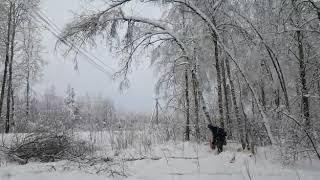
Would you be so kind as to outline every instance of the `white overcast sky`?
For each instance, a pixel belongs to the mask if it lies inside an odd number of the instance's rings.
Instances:
[[[154,74],[148,65],[140,66],[134,69],[134,70],[130,76],[131,84],[130,88],[124,92],[119,92],[119,83],[112,80],[105,74],[97,70],[82,57],[78,57],[79,67],[79,71],[74,71],[74,65],[72,62],[72,57],[66,58],[60,55],[62,52],[55,52],[54,48],[56,41],[56,39],[50,32],[46,31],[42,33],[43,39],[44,52],[43,57],[48,63],[44,70],[42,80],[34,88],[38,94],[43,94],[44,90],[54,85],[58,95],[64,96],[69,83],[73,87],[74,87],[78,95],[84,95],[87,93],[94,96],[99,95],[112,99],[118,109],[142,112],[149,112],[153,110],[154,99],[154,86],[156,79]],[[41,7],[42,11],[58,26],[62,28],[65,24],[71,20],[73,16],[72,12],[79,12],[88,0],[42,0]],[[101,45],[95,49],[88,50],[93,54],[110,66],[116,67],[117,62],[116,58],[111,55],[106,47],[101,42]],[[157,8],[140,8],[135,5],[130,8],[134,9],[138,8],[137,14],[155,17],[159,17],[161,13]]]

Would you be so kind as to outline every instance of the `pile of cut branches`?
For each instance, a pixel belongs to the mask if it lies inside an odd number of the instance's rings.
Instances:
[[[85,156],[92,151],[92,148],[88,146],[87,142],[81,141],[76,141],[70,136],[65,134],[61,135],[46,133],[41,133],[39,134],[33,134],[27,135],[20,139],[18,139],[9,146],[5,152],[10,160],[19,162],[21,164],[26,164],[30,160],[45,162],[52,162],[58,160],[66,159]]]

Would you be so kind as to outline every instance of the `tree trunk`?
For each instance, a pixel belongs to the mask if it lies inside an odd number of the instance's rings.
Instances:
[[[186,141],[190,141],[190,105],[189,88],[189,66],[186,66],[185,69],[185,104],[186,122],[185,135],[185,139]],[[185,11],[185,7],[184,6],[180,9],[182,14],[183,33],[183,37],[186,38],[186,33],[187,33],[185,29],[186,27]]]
[[[244,122],[240,121],[239,126],[240,132],[241,144],[243,149],[249,149],[250,147],[250,139],[251,141],[251,145],[253,148],[253,142],[251,134],[252,136],[252,134],[250,130],[251,128],[252,127],[248,126],[249,123],[248,118],[244,110],[244,106],[242,100],[242,93],[241,86],[239,78],[238,77],[239,95],[240,96],[239,101],[240,105],[243,116],[243,121]],[[239,109],[238,107],[239,116],[240,118],[240,114]],[[251,149],[252,151],[252,148]]]
[[[225,65],[224,61],[222,59],[221,63],[221,67],[222,81],[224,92],[224,100],[225,114],[225,118],[227,125],[227,133],[229,138],[232,138],[232,123],[230,118],[229,103],[229,93],[227,85]]]
[[[242,100],[242,95],[241,95],[242,93],[240,89],[240,102],[241,108],[243,115],[244,118],[243,123],[241,123],[240,127],[239,127],[242,134],[240,134],[241,138],[241,144],[244,151],[247,147],[249,150],[250,144],[249,135],[251,138],[251,130],[250,132],[251,127],[249,126],[248,125],[248,117],[244,110],[244,106],[242,101],[241,98]],[[250,143],[253,144],[253,142]]]
[[[26,119],[27,123],[29,121],[30,107],[30,68],[31,70],[30,63],[31,59],[33,56],[33,46],[34,48],[32,41],[32,29],[29,29],[25,38],[24,39],[24,45],[26,49],[26,61],[27,65],[26,84],[26,110],[25,108]],[[30,21],[29,19],[28,24],[29,27],[33,25],[31,25],[31,19]]]
[[[190,141],[190,107],[189,90],[189,83],[188,70],[186,67],[185,72],[185,97],[186,113],[185,111],[186,115],[186,124],[185,135],[185,139],[186,141]]]
[[[202,103],[202,110],[205,116],[206,120],[208,124],[212,124],[211,117],[210,119],[210,114],[206,105],[205,99],[204,99],[202,87],[200,86],[200,82],[196,73],[196,77],[198,88],[199,103]]]
[[[309,102],[309,94],[307,86],[306,73],[306,66],[304,58],[303,40],[303,36],[301,31],[297,31],[298,48],[299,54],[298,52],[299,58],[299,70],[300,74],[301,92],[301,98],[302,112],[305,123],[306,128],[309,129],[311,125],[310,119]]]
[[[317,85],[318,97],[320,98],[320,81],[317,81]],[[320,100],[320,99],[319,99],[319,100]]]
[[[159,102],[157,98],[156,100],[156,108],[155,106],[156,110],[156,125],[159,125]]]
[[[7,111],[6,118],[5,129],[5,133],[9,133],[10,129],[10,125],[11,109],[11,104],[12,86],[12,80],[13,68],[14,50],[15,43],[16,27],[16,22],[14,19],[12,29],[11,43],[11,47],[10,54],[11,54],[9,64],[9,75],[8,80],[7,97]],[[13,10],[13,14],[15,14],[15,10]]]
[[[206,105],[205,99],[204,99],[202,90],[201,90],[199,86],[199,92],[198,90],[200,100],[202,103],[202,109],[206,119],[209,124],[213,124],[212,123],[208,109]]]
[[[14,126],[15,126],[14,115],[15,117],[15,103],[14,94],[14,90],[12,87],[11,94],[11,103],[12,101],[11,106],[11,125]]]
[[[27,84],[26,87],[27,85],[26,90],[26,117],[27,123],[29,119],[30,105],[30,60],[28,57],[27,61],[28,65],[27,63],[27,73],[26,82]]]
[[[262,105],[264,108],[265,111],[266,109],[266,97],[265,93],[264,80],[261,80],[260,86],[261,94],[261,101]]]
[[[277,108],[280,106],[280,90],[278,89],[276,90],[275,91],[275,104]]]
[[[217,79],[218,97],[218,103],[219,115],[220,115],[219,119],[220,127],[223,128],[225,127],[224,122],[224,117],[223,100],[222,93],[221,76],[220,64],[219,57],[219,49],[218,45],[217,36],[214,37],[214,38],[215,60],[216,60],[215,64],[217,75]]]
[[[193,88],[194,104],[195,121],[195,128],[196,138],[199,142],[200,138],[200,134],[199,119],[199,105],[198,96],[199,98],[198,93],[198,82],[196,74],[196,65],[194,70],[192,70],[192,80]]]
[[[231,96],[234,110],[238,126],[238,130],[240,138],[240,141],[242,145],[242,147],[246,148],[245,140],[244,131],[245,133],[244,126],[244,125],[241,118],[239,108],[237,102],[236,94],[235,91],[235,87],[231,74],[231,70],[229,60],[227,57],[225,60],[227,73],[230,84],[231,92]],[[239,82],[239,86],[240,88],[240,84]]]
[[[5,89],[7,77],[7,73],[9,61],[10,59],[9,55],[10,47],[10,40],[11,30],[12,12],[13,5],[14,4],[10,3],[10,8],[8,14],[7,34],[6,45],[6,49],[5,62],[3,74],[1,89],[0,100],[0,119],[2,119],[2,110],[4,98]]]

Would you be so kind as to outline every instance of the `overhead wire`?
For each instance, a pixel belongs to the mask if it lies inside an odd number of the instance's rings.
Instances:
[[[78,53],[85,57],[84,59],[86,60],[96,68],[104,73],[108,75],[111,75],[111,73],[107,71],[104,67],[99,64],[86,52],[81,48],[80,48],[72,43],[72,42],[66,40],[62,40],[62,44],[63,43],[68,46],[68,47],[73,48],[77,51],[75,52]],[[52,25],[48,24],[48,20],[47,22],[42,16],[38,15],[41,19],[47,26],[46,25],[47,30],[53,34],[59,41],[60,39],[59,32],[56,32],[56,31],[52,29]],[[49,26],[51,27],[48,27]]]
[[[49,24],[50,24],[55,28],[57,32],[61,33],[62,32],[61,28],[60,28],[47,16],[46,15],[40,8],[38,11],[38,12],[41,16],[45,18]],[[80,48],[92,57],[108,68],[114,72],[116,71],[112,68],[112,67],[108,65],[103,61],[97,57],[93,54],[92,54],[85,49],[84,48]]]
[[[84,59],[92,65],[98,70],[111,77],[114,72],[115,72],[113,68],[106,64],[101,60],[95,56],[89,53],[88,51],[81,47],[79,47],[75,45],[71,42],[65,39],[61,41],[67,46],[76,50],[76,53],[78,53],[85,57]],[[32,15],[31,13],[32,18],[36,21],[42,25],[55,37],[59,40],[61,40],[60,35],[62,31],[60,29],[53,21],[42,12],[39,10],[34,10]],[[112,71],[114,71],[112,73],[106,69],[106,67]]]

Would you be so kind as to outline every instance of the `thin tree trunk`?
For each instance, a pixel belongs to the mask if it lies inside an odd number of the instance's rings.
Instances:
[[[278,88],[275,92],[276,97],[275,98],[275,104],[277,108],[280,106],[280,91]]]
[[[238,107],[236,95],[235,91],[235,87],[231,74],[231,70],[229,60],[227,57],[225,60],[227,73],[230,84],[231,92],[232,101],[235,114],[238,126],[239,135],[240,137],[240,141],[244,150],[245,146],[246,148],[245,140],[244,131],[245,133],[244,127],[240,114],[239,107]],[[239,89],[240,87],[240,82],[239,84]]]
[[[11,29],[12,13],[12,9],[13,5],[10,1],[10,8],[8,14],[7,34],[6,47],[6,51],[5,62],[3,74],[1,89],[0,100],[0,119],[2,119],[2,112],[4,97],[6,83],[7,77],[8,64],[10,59],[9,55],[10,47],[10,41]]]
[[[202,87],[201,87],[199,79],[197,75],[196,73],[196,75],[197,79],[196,77],[198,87],[197,87],[198,89],[199,103],[201,103],[202,107],[202,110],[205,116],[206,120],[208,124],[212,124],[212,123],[211,119],[210,114],[206,105],[205,99],[204,99]]]
[[[14,90],[12,87],[10,95],[11,99],[11,112],[10,116],[11,120],[10,124],[11,126],[11,130],[12,132],[15,125],[14,116],[15,116],[14,112],[15,114],[15,105],[14,94]]]
[[[254,153],[254,143],[252,137],[251,127],[249,126],[248,125],[249,120],[247,115],[244,110],[244,107],[242,99],[242,93],[241,86],[239,78],[238,77],[239,95],[240,96],[239,101],[240,105],[243,116],[243,122],[239,124],[242,125],[239,127],[242,132],[242,134],[240,134],[242,139],[241,140],[241,144],[243,149],[247,148],[248,150],[250,147],[250,139],[251,141],[251,150],[253,150],[252,153]],[[239,112],[239,109],[238,110]]]
[[[5,129],[5,133],[9,133],[10,131],[10,124],[11,108],[11,88],[9,86],[11,85],[8,85],[7,100],[7,110],[6,114]]]
[[[14,126],[15,126],[14,115],[15,117],[15,103],[14,94],[14,90],[12,87],[11,92],[11,125]]]
[[[26,76],[27,80],[26,78],[27,85],[26,90],[26,115],[27,123],[29,119],[30,105],[30,61],[28,57],[27,61],[28,65],[27,63],[27,78]]]
[[[241,101],[242,97],[242,93],[240,89],[240,102],[241,108],[244,118],[243,123],[241,123],[240,128],[239,126],[241,132],[242,130],[241,139],[241,144],[243,149],[249,148],[250,143],[249,140],[249,135],[251,135],[251,132],[250,134],[249,129],[251,129],[251,127],[248,127],[248,117],[244,110],[244,106],[242,100]]]
[[[192,80],[193,88],[194,104],[195,121],[195,127],[196,139],[199,140],[200,140],[200,135],[199,118],[199,109],[198,92],[198,82],[196,74],[196,66],[194,70],[192,70]]]
[[[311,125],[310,119],[309,102],[308,92],[306,76],[306,66],[304,57],[303,40],[303,36],[301,31],[297,31],[298,48],[299,54],[298,52],[299,58],[299,70],[300,74],[301,92],[301,98],[302,112],[305,123],[306,128],[309,129]]]
[[[185,139],[186,141],[190,141],[190,107],[189,90],[189,83],[188,70],[186,67],[185,72],[185,95],[186,111],[186,124],[185,135]]]
[[[27,71],[26,78],[26,109],[25,114],[26,112],[26,118],[27,122],[29,121],[30,105],[30,61],[33,55],[32,56],[33,51],[32,53],[33,46],[31,41],[32,41],[31,31],[33,31],[30,29],[26,32],[29,33],[25,36],[27,36],[24,40],[24,45],[26,49],[25,48],[26,54]],[[31,26],[31,20],[28,21],[28,26]]]
[[[261,101],[262,105],[264,108],[265,111],[266,109],[266,98],[264,85],[264,81],[262,79],[260,84],[261,96]]]
[[[227,85],[225,65],[224,61],[222,59],[221,63],[221,67],[222,81],[224,92],[224,100],[225,114],[225,118],[227,125],[227,130],[229,139],[230,138],[232,138],[232,129],[231,125],[232,125],[230,117],[229,104],[229,93]]]
[[[155,106],[156,110],[156,125],[159,125],[159,102],[157,98],[156,100],[156,108]]]

